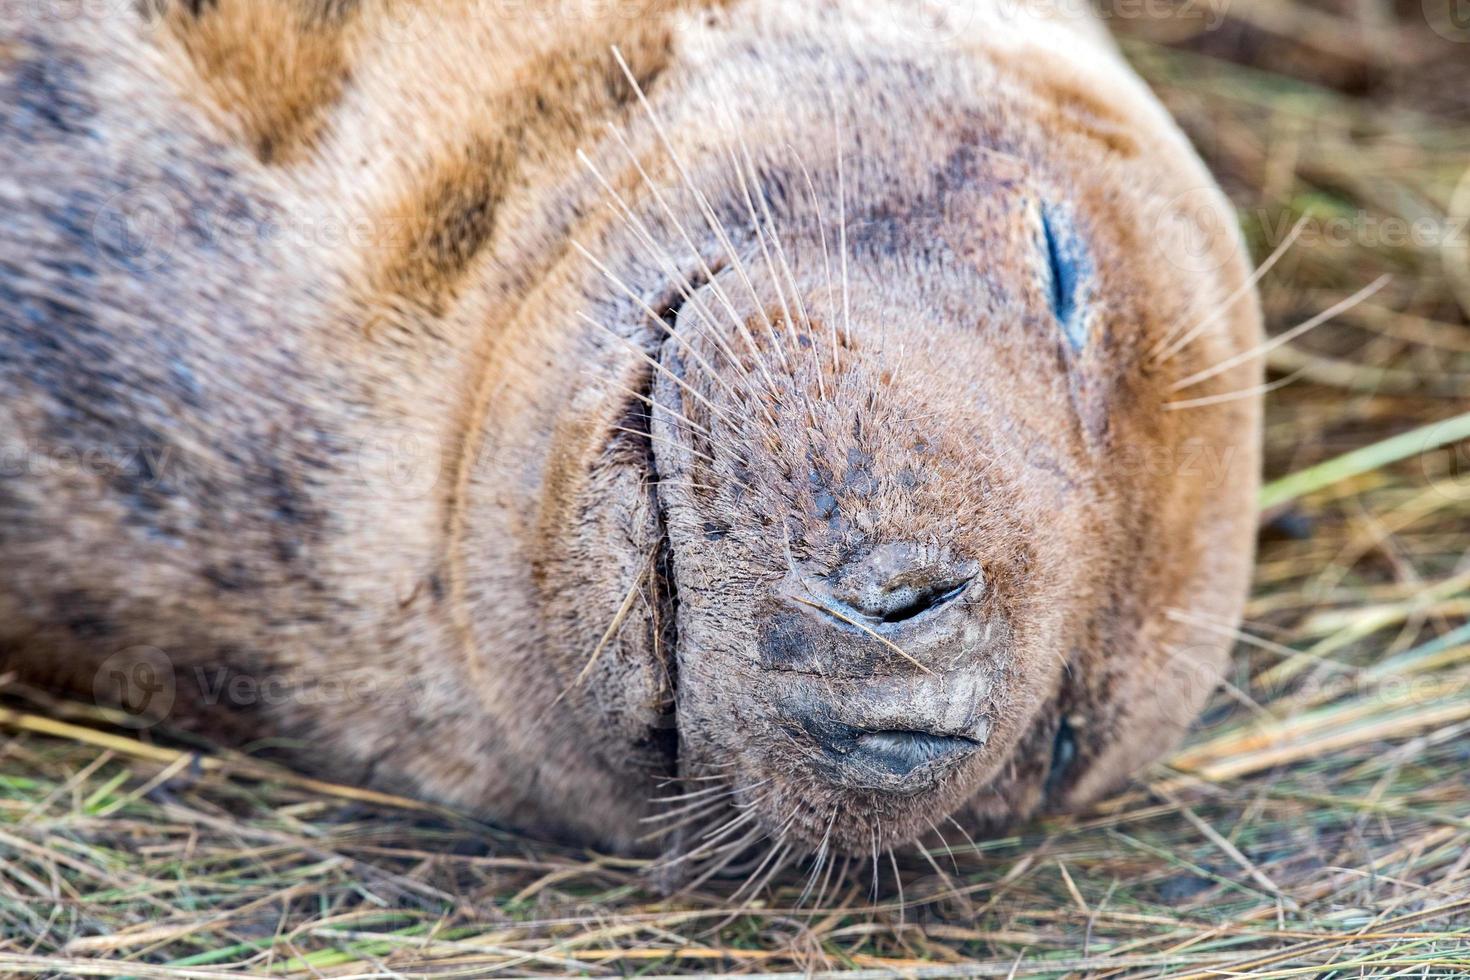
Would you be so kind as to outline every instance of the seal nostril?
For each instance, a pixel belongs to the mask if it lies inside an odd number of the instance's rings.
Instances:
[[[958,583],[950,582],[921,587],[907,587],[887,593],[876,609],[864,609],[863,612],[885,624],[904,622],[951,601],[967,590],[971,580],[966,580]]]
[[[862,618],[870,625],[889,626],[905,623],[948,604],[970,591],[983,591],[985,583],[980,562],[960,558],[938,547],[908,542],[889,542],[875,547],[867,553],[847,560],[811,579],[799,577],[798,586],[806,589],[814,579],[826,584],[823,607],[833,618],[859,630],[870,628],[841,614],[840,610]]]

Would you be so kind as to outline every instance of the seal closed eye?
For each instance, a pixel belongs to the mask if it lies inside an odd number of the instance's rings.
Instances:
[[[1048,275],[1052,310],[1073,352],[1081,351],[1087,343],[1088,329],[1080,298],[1083,277],[1087,274],[1086,256],[1082,245],[1070,220],[1057,207],[1043,204],[1041,208],[1041,220]]]

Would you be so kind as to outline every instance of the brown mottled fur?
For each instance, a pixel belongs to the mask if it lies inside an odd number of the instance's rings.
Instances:
[[[1223,306],[1249,272],[1227,208],[1183,139],[1091,22],[1036,21],[1016,2],[696,0],[627,5],[567,2],[203,0],[66,20],[21,4],[0,35],[0,606],[0,663],[29,683],[96,691],[100,670],[162,657],[177,689],[168,718],[235,741],[293,740],[299,765],[456,805],[520,827],[633,849],[664,781],[727,789],[700,818],[777,838],[792,851],[874,849],[914,839],[950,814],[979,829],[1098,797],[1176,741],[1216,682],[1251,563],[1258,399],[1169,412],[1167,400],[1251,388],[1261,369],[1251,361],[1174,395],[1174,382],[1256,344],[1261,330],[1253,294]],[[874,730],[918,728],[945,713],[985,730],[984,746],[919,792],[836,785],[802,716]],[[873,572],[975,578],[962,598],[875,637],[815,609],[871,591]],[[1079,341],[1066,331],[1048,221],[1081,241]],[[1213,315],[1207,330],[1171,359],[1149,356],[1163,339]]]

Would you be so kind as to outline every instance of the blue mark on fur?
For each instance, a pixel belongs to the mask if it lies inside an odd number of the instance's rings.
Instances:
[[[1052,207],[1043,205],[1041,215],[1050,276],[1050,296],[1053,310],[1073,351],[1080,351],[1087,344],[1088,332],[1080,298],[1082,280],[1090,271],[1090,264],[1072,222]]]

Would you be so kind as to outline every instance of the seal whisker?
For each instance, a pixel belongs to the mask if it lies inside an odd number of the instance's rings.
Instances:
[[[980,854],[980,848],[973,838],[955,818],[953,815],[947,815],[945,819],[949,821],[966,841],[971,849],[972,856]]]
[[[788,865],[793,846],[785,841],[773,847],[767,860],[771,862],[768,870],[762,875],[759,867],[732,897],[731,901],[738,899],[742,893],[749,889],[748,893],[740,907],[744,909],[759,896],[776,876]],[[760,874],[760,880],[755,879]]]
[[[733,844],[727,843],[715,845],[756,821],[752,813],[742,813],[717,827],[720,837],[710,843],[696,846],[681,854],[676,854],[663,859],[654,866],[656,870],[663,871],[689,861],[697,861],[724,853]],[[753,833],[760,834],[758,825]]]
[[[847,616],[840,611],[818,601],[800,596],[792,596],[797,602],[819,610],[832,616],[837,619],[862,631],[894,651],[922,672],[931,676],[936,676],[934,672],[893,642],[866,625]]]
[[[737,792],[737,788],[732,788],[712,799],[697,800],[679,807],[673,808],[665,812],[639,818],[639,823],[658,823],[677,818],[692,812],[699,812],[708,813],[726,806],[724,798]]]
[[[763,835],[762,829],[758,826],[744,837],[727,845],[724,851],[724,857],[712,862],[710,866],[681,890],[682,895],[695,890],[728,866]]]
[[[759,889],[757,881],[768,866],[783,852],[790,848],[784,839],[785,833],[790,827],[795,815],[794,814],[774,833],[772,842],[747,875],[745,880],[729,898],[732,903],[740,900],[741,896],[754,884]],[[756,893],[752,890],[751,897]]]
[[[662,373],[687,393],[693,397],[715,415],[724,418],[723,413],[706,398],[686,382],[640,348],[630,340],[590,316],[583,311],[578,311],[578,316],[590,325],[607,333],[626,345],[632,351],[658,371]]]
[[[713,774],[701,776],[678,775],[665,777],[657,781],[656,785],[661,788],[692,782],[710,782],[727,780],[726,776]]]
[[[729,820],[704,834],[701,839],[705,842],[699,850],[705,850],[714,846],[728,837],[728,831],[732,828],[737,828],[757,820],[757,811],[753,808],[743,808],[734,806],[736,813]]]
[[[701,838],[702,843],[689,851],[683,858],[703,858],[721,854],[737,844],[729,839],[735,833],[748,826],[754,826],[754,833],[763,833],[759,825],[757,810],[736,808],[736,815],[707,832]]]
[[[649,802],[655,804],[675,802],[697,799],[719,793],[729,794],[735,791],[735,787],[716,786],[663,797],[651,797]]]
[[[946,872],[929,851],[922,843],[916,843],[915,847],[940,879],[948,893],[958,898],[962,896],[958,883]],[[929,820],[929,825],[943,842],[943,836],[933,822]],[[959,873],[957,863],[955,867],[956,873]],[[945,846],[948,852],[948,846],[946,841]],[[954,856],[950,851],[951,860]]]
[[[852,340],[848,238],[844,152],[845,139],[836,99],[829,91],[833,119],[838,183],[839,229],[840,240],[839,245],[843,307],[843,326],[846,344],[851,348]]]
[[[765,793],[744,803],[740,803],[732,804],[735,808],[744,811],[753,811],[769,802],[776,790],[773,789]],[[762,781],[762,785],[772,782],[772,778]]]
[[[827,233],[823,210],[809,169],[803,156],[795,146],[788,142],[787,147],[795,156],[803,175],[816,216],[823,257],[823,264],[828,296],[828,324],[831,336],[834,378],[840,370],[838,337],[837,332],[837,310],[835,290],[831,267]]]
[[[1168,401],[1161,403],[1165,411],[1177,411],[1218,405],[1261,396],[1288,386],[1303,377],[1307,372],[1308,368],[1303,368],[1282,379],[1231,392],[1191,399]]]
[[[898,911],[900,928],[904,924],[906,908],[906,902],[902,877],[894,850],[890,845],[887,849],[889,861],[895,876],[895,883],[898,893]]]
[[[759,184],[760,178],[741,135],[739,139],[744,156],[743,160],[737,157],[734,148],[729,148],[728,153],[733,170],[739,178],[741,191],[751,223],[751,226],[782,309],[783,324],[794,355],[801,348],[796,332],[796,323],[782,278],[771,255],[771,250],[767,243],[766,227],[770,226],[772,239],[780,250],[779,237],[773,225],[773,219],[763,190],[759,188],[753,195],[747,173]],[[781,357],[783,368],[792,381],[793,393],[802,398],[811,426],[816,427],[815,410],[805,392],[800,388],[795,370],[785,348],[776,337],[772,326],[772,343]],[[756,210],[755,201],[760,201],[760,208],[765,220],[764,225]],[[802,319],[807,320],[803,310]]]
[[[731,299],[703,261],[690,235],[666,201],[662,192],[652,180],[618,128],[609,124],[636,169],[667,217],[675,226],[706,271],[706,281],[750,351],[756,367],[772,394],[777,394],[774,380],[765,369],[764,363],[759,356],[760,348],[744,319],[739,316]],[[767,328],[772,335],[774,329],[757,292],[733,243],[717,218],[706,217],[706,222],[715,233],[731,264],[749,292]],[[701,301],[696,299],[696,306],[709,321],[714,322],[716,318]],[[763,405],[768,421],[775,424],[768,408]],[[751,378],[751,372],[742,366],[742,373],[747,379]]]
[[[852,857],[844,854],[840,870],[837,869],[835,856],[829,864],[828,871],[831,876],[830,885],[825,876],[813,908],[820,909],[824,907],[827,899],[829,888],[834,889],[840,894],[843,884],[847,881],[852,865]]]
[[[1149,355],[1156,365],[1167,361],[1209,328],[1242,297],[1251,292],[1264,276],[1271,270],[1293,245],[1310,220],[1310,214],[1303,214],[1286,237],[1258,267],[1253,274],[1213,310],[1175,340],[1170,341],[1182,323],[1182,318],[1171,327]]]
[[[738,805],[727,803],[728,798],[742,791],[751,792],[771,782],[770,778],[748,786],[719,786],[699,792],[702,794],[715,793],[716,795],[708,799],[701,799],[661,814],[653,815],[640,818],[640,823],[654,823],[674,818],[692,811],[698,811],[701,816],[728,808],[741,809]],[[679,799],[682,797],[671,797],[666,799]],[[689,796],[698,794],[685,794]]]
[[[653,411],[662,412],[671,420],[704,437],[717,447],[736,457],[740,455],[734,445],[705,427],[700,425],[681,413],[659,404],[647,396],[624,385],[615,385],[616,388],[643,404]]]
[[[1366,287],[1306,321],[1282,333],[1269,338],[1262,343],[1239,353],[1174,383],[1169,390],[1176,392],[1202,382],[1259,357],[1286,344],[1358,305],[1382,290],[1394,277],[1390,274],[1385,274]]]
[[[699,325],[698,330],[711,340],[730,364],[740,373],[748,375],[749,371],[719,334],[710,325],[718,320],[704,303],[691,279],[683,273],[668,252],[661,248],[644,221],[632,209],[621,194],[607,179],[582,150],[578,150],[577,156],[597,178],[616,205],[625,224],[643,244],[646,252],[660,264],[664,273],[676,282],[676,287],[685,302],[693,303],[707,322]],[[648,178],[641,168],[641,162],[634,160],[646,183]]]
[[[657,136],[684,183],[691,193],[707,224],[725,249],[733,266],[751,291],[759,309],[763,312],[764,308],[750,283],[739,254],[707,199],[689,175],[681,157],[674,148],[665,128],[618,47],[614,45],[612,52],[641,105]],[[716,280],[681,224],[677,224],[691,249],[700,260],[707,279],[728,310],[738,329],[745,331],[753,353],[758,349],[732,305],[719,287]],[[650,187],[655,187],[644,171],[640,162],[634,161]],[[767,375],[766,382],[773,385],[772,379]],[[623,141],[631,157],[631,148]],[[655,188],[655,194],[662,198]],[[619,132],[618,139],[623,140]],[[772,393],[776,394],[773,386]]]
[[[785,316],[785,324],[794,346],[794,336],[790,324],[791,318],[784,291],[774,269],[764,231],[757,217],[746,173],[733,147],[729,147],[726,152],[732,171],[739,180],[739,186],[750,222],[751,233],[759,249],[768,274],[777,290],[777,294]],[[780,355],[783,370],[790,376],[792,369],[787,350],[778,338],[774,321],[764,312],[765,304],[757,295],[756,300],[757,306],[762,312],[773,348]]]
[[[688,427],[690,431],[699,434],[712,441],[717,441],[718,437],[709,429],[693,420],[681,412],[674,411],[666,406],[660,405],[646,394],[622,384],[613,385],[620,391],[649,408],[664,412],[666,417]]]
[[[721,386],[733,397],[739,398],[733,388],[684,338],[678,336],[677,331],[630,286],[598,259],[578,241],[574,240],[570,243],[581,254],[610,282],[641,307],[645,314],[658,329],[665,333],[686,349],[711,379]]]
[[[711,494],[715,494],[719,492],[720,488],[715,487],[690,481],[684,481],[676,485],[703,491]],[[674,481],[662,480],[649,480],[644,485],[652,488],[666,484],[675,485]],[[742,486],[748,487],[748,484],[742,481]]]
[[[639,843],[644,843],[666,837],[676,831],[701,822],[716,814],[728,809],[728,805],[722,801],[718,801],[694,813],[665,827],[656,828],[636,838]]]
[[[782,298],[782,305],[786,318],[786,332],[794,345],[792,355],[801,350],[801,342],[797,335],[797,327],[811,329],[811,316],[807,312],[807,305],[801,296],[801,289],[797,284],[797,277],[791,269],[791,262],[786,255],[786,246],[781,240],[781,228],[776,221],[775,213],[770,210],[770,197],[762,191],[755,195],[765,227],[770,229],[770,243],[776,247],[776,257],[781,265],[781,272],[776,278],[776,291]],[[739,146],[751,179],[760,187],[760,169],[753,157],[743,134],[739,134]],[[817,365],[816,380],[821,399],[826,402],[825,384],[822,380],[822,370]],[[791,291],[791,300],[797,307],[797,316],[793,317],[784,296],[788,286]],[[816,414],[811,413],[810,401],[807,402],[812,424],[816,426]],[[816,348],[813,344],[810,356],[817,357]]]
[[[790,265],[777,223],[769,204],[769,197],[763,192],[756,195],[765,224],[769,230],[786,284],[790,289],[802,327],[810,329],[811,321]],[[793,319],[785,298],[785,287],[773,268],[776,287],[781,298],[794,355],[798,353],[800,345],[796,332],[797,324]],[[736,128],[738,142],[742,153],[744,166],[758,188],[762,186],[760,172],[742,132]],[[816,375],[821,401],[826,399],[822,374],[818,363]],[[815,413],[806,394],[802,392],[812,424],[816,424]],[[812,357],[817,358],[816,346],[812,346]]]
[[[878,828],[879,824],[876,818],[870,827],[872,882],[870,892],[871,903],[876,905],[878,901],[880,876],[879,863]]]
[[[805,887],[796,903],[798,907],[803,905],[812,892],[813,888],[817,883],[818,877],[825,869],[830,873],[830,868],[826,868],[828,862],[835,862],[831,855],[830,848],[832,831],[837,817],[839,809],[835,804],[815,854],[814,862]]]
[[[662,192],[653,181],[617,126],[609,123],[608,128],[615,136],[669,221],[676,227],[700,266],[706,283],[727,313],[738,334],[742,335],[753,355],[760,349],[745,324],[736,311],[728,295],[719,284],[714,272],[698,249],[689,233],[666,201]],[[698,290],[688,291],[680,289],[687,300],[693,301],[696,309],[706,322],[699,331],[720,343],[712,325],[719,320],[698,295]],[[718,237],[726,243],[726,250],[733,265],[743,274],[743,266],[733,245],[728,243],[721,230]],[[774,392],[774,382],[766,373],[760,359],[756,358],[754,363]],[[735,364],[739,362],[732,349],[725,345],[723,351]],[[745,378],[750,378],[750,371],[740,364],[740,372]],[[762,403],[768,421],[775,425],[774,418]],[[733,396],[735,392],[725,385]]]
[[[812,893],[827,860],[826,851],[820,848],[813,856],[803,889],[794,903],[795,907],[801,908]]]
[[[931,819],[927,821],[930,827],[939,839],[952,863],[956,875],[961,873],[956,856],[946,837],[934,821]]]
[[[623,426],[610,426],[610,430],[619,431],[645,438],[652,442],[669,445],[677,449],[683,450],[713,465],[717,465],[717,461],[713,457],[688,447],[681,446],[677,443],[649,433]]]

